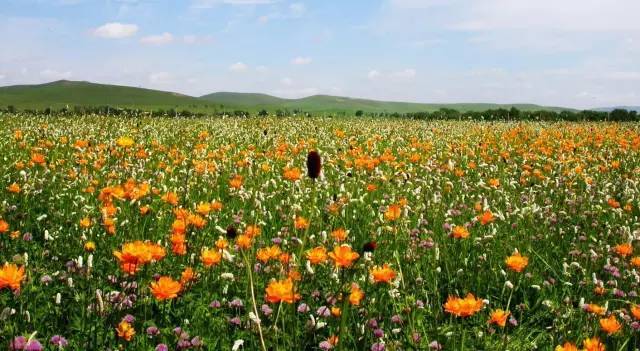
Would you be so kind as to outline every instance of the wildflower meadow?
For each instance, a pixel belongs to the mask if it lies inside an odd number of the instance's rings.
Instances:
[[[17,350],[537,350],[636,350],[640,345],[640,250],[639,237],[640,126],[626,123],[416,121],[411,119],[302,117],[160,118],[92,115],[59,117],[24,113],[0,113],[0,349]]]

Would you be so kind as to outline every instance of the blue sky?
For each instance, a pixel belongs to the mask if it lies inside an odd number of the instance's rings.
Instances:
[[[526,102],[582,108],[615,105],[640,105],[640,0],[317,0],[313,1],[257,0],[116,0],[102,1],[80,0],[0,0],[0,85],[40,83],[60,79],[82,80],[145,87],[198,95],[219,91],[261,92],[286,97],[326,94],[392,100],[427,102],[490,102],[509,103]]]

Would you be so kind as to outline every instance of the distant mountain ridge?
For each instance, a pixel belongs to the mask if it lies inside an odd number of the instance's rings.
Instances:
[[[604,112],[610,112],[616,109],[621,109],[629,111],[635,111],[639,113],[640,113],[640,106],[616,106],[612,107],[605,107],[592,109],[595,111]]]
[[[491,109],[516,107],[520,110],[551,110],[555,111],[572,110],[568,108],[543,106],[532,104],[455,103],[449,104],[384,101],[324,95],[317,95],[296,99],[286,99],[265,94],[251,93],[219,92],[197,97],[176,93],[143,88],[93,83],[84,81],[74,81],[62,80],[43,84],[31,85],[19,85],[0,87],[0,106],[5,107],[11,105],[19,109],[38,109],[80,106],[105,106],[135,108],[146,110],[166,109],[189,110],[195,112],[210,112],[226,110],[244,110],[255,112],[264,109],[270,112],[278,110],[298,110],[306,112],[339,112],[354,113],[358,111],[379,113],[384,112],[392,113],[431,112],[443,108],[447,108],[462,111],[482,111]]]

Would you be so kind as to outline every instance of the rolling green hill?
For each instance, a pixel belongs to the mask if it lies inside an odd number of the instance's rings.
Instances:
[[[427,111],[434,111],[444,107],[461,111],[483,111],[489,109],[516,107],[521,110],[568,110],[560,107],[550,107],[528,104],[505,105],[485,103],[435,104],[381,101],[322,95],[318,95],[297,99],[285,99],[263,94],[221,92],[195,97],[169,92],[134,87],[100,84],[87,82],[63,80],[39,85],[21,85],[0,87],[0,106],[5,107],[11,105],[19,109],[44,109],[49,107],[58,109],[67,106],[105,106],[135,108],[146,110],[168,109],[187,110],[195,112],[211,112],[227,110],[245,110],[254,112],[264,109],[270,112],[278,110],[298,110],[306,112],[337,112],[354,113],[359,110],[366,112],[396,112],[401,113]]]
[[[0,106],[12,105],[19,109],[28,109],[61,108],[67,106],[99,106],[108,105],[116,107],[131,107],[144,109],[171,108],[178,106],[183,107],[204,108],[205,103],[200,99],[176,93],[124,86],[98,84],[87,82],[62,80],[39,85],[23,85],[0,87]]]

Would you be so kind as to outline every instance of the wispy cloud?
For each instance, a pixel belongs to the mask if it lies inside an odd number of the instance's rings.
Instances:
[[[162,33],[164,34],[147,36],[140,39],[140,42],[144,44],[151,45],[158,45],[156,46],[164,45],[168,44],[174,41],[174,36],[170,33],[166,32]]]
[[[307,65],[311,63],[313,61],[311,57],[304,57],[298,56],[291,60],[291,63],[295,65]]]
[[[93,32],[94,35],[98,37],[110,39],[119,39],[128,37],[132,36],[136,34],[138,30],[138,26],[134,24],[125,24],[117,22],[113,22],[111,23],[107,23],[101,26],[96,28]]]

